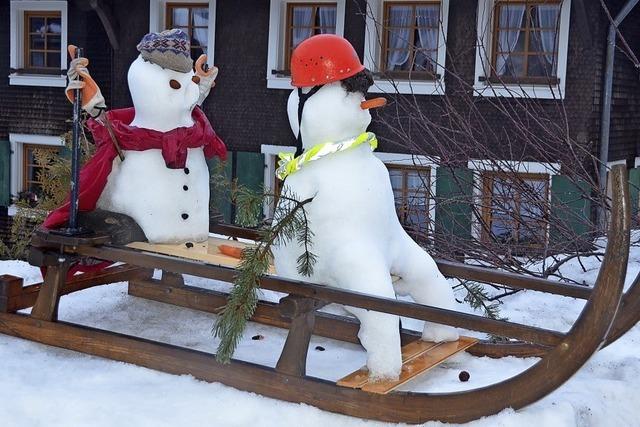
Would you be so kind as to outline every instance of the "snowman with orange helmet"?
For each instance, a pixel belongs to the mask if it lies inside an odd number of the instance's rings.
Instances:
[[[312,251],[317,257],[311,278],[304,277],[298,272],[296,260],[305,250],[296,240],[273,248],[275,268],[278,275],[299,280],[309,280],[329,286],[391,298],[408,295],[419,303],[453,310],[455,301],[451,288],[431,257],[409,237],[398,220],[389,176],[386,167],[373,153],[377,146],[376,136],[366,130],[371,121],[370,108],[384,105],[384,99],[365,100],[365,96],[373,81],[371,74],[360,61],[352,45],[345,39],[336,35],[324,34],[305,39],[294,51],[291,60],[292,84],[295,88],[288,99],[288,115],[291,128],[298,141],[297,154],[282,154],[277,174],[283,181],[283,192],[301,200],[313,198],[305,207],[309,226],[314,234]],[[399,376],[402,364],[398,316],[352,307],[344,307],[362,323],[358,336],[367,353],[367,366],[372,379],[393,379]],[[437,342],[458,340],[458,331],[453,327],[426,322],[422,334],[424,340]],[[281,197],[278,208],[292,202]]]

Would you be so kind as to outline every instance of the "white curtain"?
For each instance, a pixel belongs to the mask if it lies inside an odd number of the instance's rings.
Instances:
[[[497,55],[496,64],[496,73],[499,75],[504,75],[510,55],[516,46],[518,42],[520,34],[520,30],[500,30],[498,37],[498,51],[504,52]],[[505,5],[500,8],[500,16],[499,27],[517,28],[521,27],[523,17],[526,9],[526,5]]]
[[[560,5],[538,5],[537,9],[540,26],[542,28],[547,28],[554,31],[542,31],[540,34],[541,44],[544,51],[546,52],[545,57],[549,65],[554,63],[554,52],[556,49],[556,41],[558,26],[558,20],[560,9]]]
[[[191,40],[192,44],[197,44],[203,47],[203,50],[206,51],[206,47],[208,38],[207,31],[208,33],[208,28],[193,28],[193,33],[192,38],[196,40]],[[208,27],[208,9],[205,8],[201,9],[194,9],[192,13],[193,25],[196,26],[203,26]]]
[[[336,22],[337,11],[335,6],[329,6],[325,7],[323,6],[318,8],[319,23],[321,28],[321,33],[326,33],[335,34]]]
[[[440,7],[437,5],[431,5],[429,6],[418,6],[416,9],[416,16],[418,28],[419,40],[420,48],[427,50],[424,54],[426,55],[429,62],[425,67],[428,69],[436,70],[439,29]]]
[[[294,48],[301,42],[312,35],[312,25],[313,7],[293,7],[293,38],[292,42]]]
[[[389,28],[388,48],[393,50],[388,53],[387,70],[394,70],[396,66],[400,66],[407,62],[410,52],[409,46],[410,36],[410,32],[412,24],[413,14],[413,8],[410,6],[392,6],[389,11],[389,19],[388,26],[393,28]]]

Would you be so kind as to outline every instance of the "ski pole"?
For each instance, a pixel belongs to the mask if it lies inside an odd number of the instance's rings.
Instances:
[[[77,220],[79,199],[78,201],[79,185],[80,151],[80,146],[79,142],[81,121],[80,123],[81,111],[81,89],[75,89],[75,97],[73,107],[72,151],[71,168],[71,177],[70,186],[71,188],[70,203],[69,230],[70,234],[78,232]],[[75,58],[82,57],[82,49],[76,46]]]

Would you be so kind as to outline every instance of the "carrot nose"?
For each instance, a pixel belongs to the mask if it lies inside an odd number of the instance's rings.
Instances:
[[[386,105],[387,101],[384,97],[380,97],[372,99],[361,102],[360,106],[363,110],[377,108],[382,107]]]

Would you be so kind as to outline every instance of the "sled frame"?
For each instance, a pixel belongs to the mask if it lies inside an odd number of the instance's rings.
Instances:
[[[286,401],[306,403],[322,409],[357,417],[396,422],[421,423],[430,420],[460,423],[496,413],[507,407],[518,409],[544,397],[569,379],[601,346],[617,339],[638,321],[640,290],[637,278],[630,290],[622,297],[629,247],[629,200],[626,171],[623,167],[614,167],[612,173],[613,202],[608,245],[595,287],[591,290],[539,280],[526,280],[503,273],[451,263],[443,269],[445,274],[460,277],[474,276],[497,282],[508,281],[511,286],[560,294],[575,293],[575,297],[587,299],[586,305],[570,331],[565,334],[515,323],[499,321],[437,308],[270,276],[261,278],[261,287],[290,294],[282,304],[260,303],[253,319],[282,327],[293,325],[278,367],[274,369],[255,364],[233,360],[228,364],[219,364],[211,354],[57,320],[57,302],[61,295],[89,287],[129,279],[131,293],[160,300],[157,294],[170,289],[169,303],[210,311],[216,301],[224,305],[225,295],[183,285],[179,273],[232,282],[235,269],[105,244],[103,239],[68,242],[61,236],[32,249],[31,262],[48,267],[43,284],[24,287],[19,279],[3,276],[0,280],[0,332],[45,344],[130,363],[174,374],[189,374],[199,379],[223,384]],[[483,388],[453,393],[414,393],[397,391],[384,395],[341,387],[332,382],[305,375],[306,350],[311,333],[354,342],[358,324],[353,321],[315,311],[328,302],[342,304],[515,338],[524,341],[513,344],[478,343],[472,353],[496,356],[507,354],[530,355],[537,352],[541,359],[530,368],[511,378]],[[76,257],[90,257],[130,264],[106,270],[112,277],[78,276],[67,282],[62,270]],[[40,308],[32,315],[14,313],[31,305]],[[154,267],[165,271],[161,280],[152,279],[151,272]],[[417,339],[416,334],[404,331],[402,335],[404,341]]]

